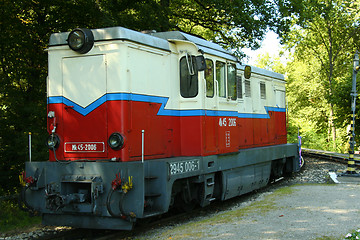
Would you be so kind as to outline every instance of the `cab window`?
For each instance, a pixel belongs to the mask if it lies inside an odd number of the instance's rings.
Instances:
[[[198,78],[196,61],[195,56],[190,56],[186,57],[182,57],[180,60],[180,90],[181,96],[185,98],[189,98],[196,97],[198,93]]]
[[[227,82],[228,94],[228,98],[232,100],[236,100],[237,98],[237,89],[236,72],[236,68],[235,64],[229,64],[228,62],[227,67]]]
[[[214,95],[214,65],[212,60],[208,59],[206,59],[206,68],[205,72],[206,86],[206,96],[212,98]]]
[[[222,62],[217,61],[216,64],[216,80],[218,81],[219,87],[219,97],[222,97],[226,98],[226,64]]]

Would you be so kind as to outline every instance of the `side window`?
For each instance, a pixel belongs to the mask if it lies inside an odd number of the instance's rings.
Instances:
[[[214,65],[212,60],[208,59],[206,59],[206,68],[205,72],[206,86],[206,96],[212,98],[214,95]]]
[[[260,91],[261,99],[266,99],[266,86],[264,82],[260,82]]]
[[[244,81],[245,85],[245,97],[251,97],[251,84],[250,80],[246,80]]]
[[[216,65],[216,80],[218,81],[219,85],[219,96],[225,98],[226,96],[226,84],[225,86],[226,80],[226,64],[222,62],[218,62],[217,60]]]
[[[236,100],[237,98],[237,89],[236,72],[236,68],[235,64],[227,64],[227,81],[228,93],[228,97],[232,100]]]
[[[181,96],[185,98],[189,98],[197,96],[198,92],[198,77],[197,70],[196,61],[194,56],[189,56],[188,58],[184,57],[183,56],[180,60],[180,90]]]
[[[237,75],[236,77],[237,81],[237,92],[238,98],[243,98],[242,81],[242,77]]]

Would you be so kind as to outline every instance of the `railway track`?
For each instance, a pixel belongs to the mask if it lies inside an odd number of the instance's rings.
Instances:
[[[341,163],[346,164],[348,163],[348,159],[349,155],[348,154],[344,154],[327,151],[302,148],[302,155],[305,156],[311,157],[320,158]],[[360,155],[356,154],[354,157],[355,165],[358,167],[360,167]]]

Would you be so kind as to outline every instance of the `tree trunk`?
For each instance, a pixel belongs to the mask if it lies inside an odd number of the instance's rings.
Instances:
[[[336,150],[336,129],[333,121],[334,117],[334,114],[333,105],[331,102],[330,107],[330,125],[329,127],[331,128],[332,136],[333,145],[333,149]]]
[[[330,106],[330,119],[329,117],[331,131],[332,133],[333,149],[336,150],[336,129],[334,123],[334,113],[333,104],[331,101],[333,96],[332,86],[332,82],[334,66],[333,57],[334,59],[333,52],[333,45],[332,32],[331,27],[328,27],[329,47],[328,53],[329,61],[329,74],[328,78],[329,84]]]

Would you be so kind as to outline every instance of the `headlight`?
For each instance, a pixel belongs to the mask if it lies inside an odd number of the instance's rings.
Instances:
[[[94,44],[94,37],[92,31],[88,29],[78,28],[77,28],[70,32],[70,33],[67,40],[68,42],[69,47],[73,50],[82,54],[86,53],[90,51]]]
[[[108,140],[108,143],[109,145],[112,149],[117,150],[121,149],[124,145],[124,139],[122,135],[118,133],[112,133]]]
[[[57,149],[60,143],[60,141],[59,137],[55,134],[54,133],[48,136],[50,137],[47,138],[47,142],[46,143],[48,148],[52,150]]]
[[[251,70],[252,72],[251,66],[247,65],[246,64],[244,72],[244,76],[247,80],[248,79],[251,77]]]

